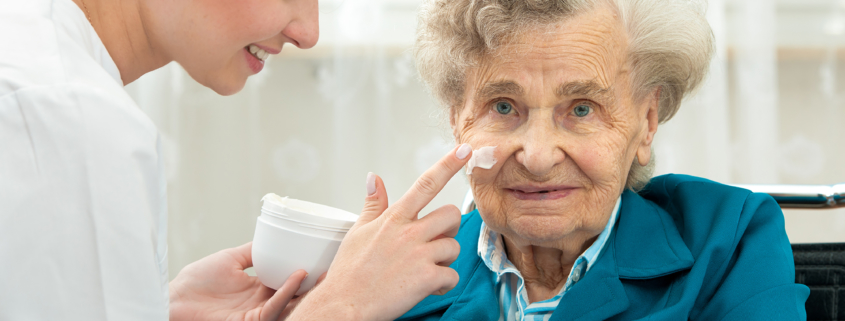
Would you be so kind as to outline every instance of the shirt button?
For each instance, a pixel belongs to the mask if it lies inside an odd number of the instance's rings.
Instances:
[[[581,275],[580,269],[573,271],[572,281],[574,282],[578,282],[580,278],[580,273]]]

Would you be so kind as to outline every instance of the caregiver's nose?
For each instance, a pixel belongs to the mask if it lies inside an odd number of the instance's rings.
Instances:
[[[557,146],[550,137],[552,137],[551,133],[547,130],[533,126],[536,128],[530,128],[522,140],[522,149],[517,152],[515,156],[516,160],[525,167],[528,171],[537,176],[544,176],[550,172],[555,166],[563,161],[566,156],[562,149]]]
[[[309,49],[316,45],[319,37],[319,28],[318,17],[319,15],[317,1],[309,1],[303,5],[300,16],[293,20],[282,32],[282,34],[296,42],[293,44],[302,49]]]

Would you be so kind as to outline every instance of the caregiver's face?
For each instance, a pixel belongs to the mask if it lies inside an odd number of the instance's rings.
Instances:
[[[171,59],[177,62],[197,81],[223,95],[237,93],[244,85],[247,77],[257,73],[263,68],[265,58],[260,51],[256,54],[251,52],[260,49],[269,54],[278,54],[286,42],[301,48],[312,48],[318,40],[318,0],[155,0],[163,5],[153,6],[163,11],[151,16],[163,17],[155,22],[165,27],[156,30],[165,30],[169,33],[156,37],[165,40]]]
[[[629,85],[629,72],[626,60],[626,39],[612,9],[597,9],[547,30],[540,30],[524,35],[468,74],[465,105],[453,114],[454,133],[461,143],[470,143],[473,147],[498,146],[495,153],[498,163],[490,170],[475,168],[469,179],[482,217],[490,228],[516,241],[522,240],[533,245],[553,246],[569,235],[596,235],[603,229],[618,197],[624,189],[627,174],[636,155],[643,165],[649,161],[651,137],[656,129],[656,100],[649,98],[634,102]]]

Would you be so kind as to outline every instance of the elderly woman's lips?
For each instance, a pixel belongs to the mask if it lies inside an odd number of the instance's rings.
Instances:
[[[567,187],[569,188],[565,188],[550,190],[534,190],[530,189],[526,190],[516,189],[506,189],[507,193],[508,192],[516,198],[520,200],[554,200],[566,197],[570,194],[575,190],[575,188],[571,188]]]

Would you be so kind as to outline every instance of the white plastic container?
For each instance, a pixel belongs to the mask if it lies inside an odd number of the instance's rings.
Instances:
[[[318,204],[286,198],[281,198],[274,194],[268,194],[263,199],[261,215],[257,221],[252,250],[253,262],[255,273],[263,284],[274,289],[281,287],[290,275],[301,268],[308,272],[308,276],[302,283],[296,295],[302,295],[314,286],[318,277],[327,271],[345,234],[357,219],[357,215],[334,208]]]
[[[263,196],[262,216],[270,216],[285,219],[326,227],[343,229],[347,230],[352,227],[357,219],[357,215],[335,208],[319,204],[283,197],[271,193]]]

